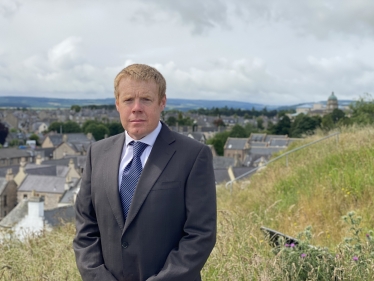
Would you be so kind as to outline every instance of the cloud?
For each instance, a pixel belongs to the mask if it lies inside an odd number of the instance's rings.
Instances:
[[[145,5],[139,8],[135,18],[145,22],[150,22],[178,20],[191,27],[192,34],[200,34],[208,32],[214,28],[229,28],[238,18],[248,24],[270,22],[285,22],[299,34],[304,35],[310,34],[319,38],[326,38],[336,33],[352,35],[374,35],[374,1],[370,0],[306,0],[302,1],[286,0],[233,0],[229,2],[220,0],[211,0],[201,1],[197,0],[183,1],[163,0],[157,1],[141,0]]]
[[[142,7],[138,9],[134,17],[136,19],[141,21],[150,23],[150,22],[179,20],[184,24],[190,26],[193,34],[201,34],[212,28],[218,27],[222,27],[226,28],[229,27],[228,21],[227,6],[226,2],[221,0],[206,0],[202,1],[198,0],[183,1],[165,0],[154,1],[146,0],[141,0],[143,3]]]
[[[15,0],[2,0],[0,3],[0,16],[2,16],[8,18],[12,16],[18,11],[21,6],[21,1]]]

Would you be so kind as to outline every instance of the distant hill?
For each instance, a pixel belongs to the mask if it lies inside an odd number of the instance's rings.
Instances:
[[[13,96],[0,96],[0,108],[8,107],[17,108],[39,108],[43,109],[50,108],[69,108],[73,105],[85,106],[90,105],[113,105],[115,101],[114,98],[98,99],[71,99],[53,98],[35,97]],[[294,109],[299,106],[304,105],[311,105],[314,103],[303,103],[295,105],[285,106],[272,106],[256,103],[221,100],[201,100],[168,98],[167,103],[166,110],[177,109],[175,110],[185,111],[193,109],[205,108],[209,109],[213,107],[222,108],[226,106],[229,108],[239,108],[245,110],[250,110],[254,108],[259,111],[265,107],[269,110],[278,109],[276,110],[289,109]],[[349,105],[353,100],[339,100],[339,105]],[[326,101],[322,101],[318,103],[326,104]]]
[[[65,99],[53,98],[33,97],[11,96],[0,96],[0,107],[27,108],[69,108],[73,105],[85,106],[90,105],[113,105],[115,101],[114,98],[98,99]],[[174,109],[185,111],[193,109],[218,107],[219,108],[226,107],[231,108],[252,109],[253,107],[257,110],[262,109],[266,106],[268,110],[277,108],[273,106],[268,106],[261,104],[244,102],[232,101],[208,100],[201,100],[179,99],[168,98],[166,108],[167,110]]]

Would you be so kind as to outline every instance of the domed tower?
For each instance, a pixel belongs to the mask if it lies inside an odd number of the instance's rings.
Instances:
[[[329,97],[327,101],[327,113],[331,113],[333,110],[338,108],[338,100],[336,96],[335,97],[334,92],[332,92],[332,93]]]

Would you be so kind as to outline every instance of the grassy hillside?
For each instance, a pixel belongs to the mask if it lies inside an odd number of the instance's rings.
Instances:
[[[232,193],[223,186],[218,188],[218,237],[216,246],[203,271],[203,280],[335,280],[374,280],[374,248],[373,233],[369,231],[374,227],[374,172],[374,127],[345,129],[340,133],[338,143],[334,137],[297,152],[288,157],[288,167],[285,158],[273,163],[253,176],[249,182],[242,182],[234,185]],[[71,243],[75,228],[69,224],[60,229],[24,243],[10,242],[0,246],[0,280],[80,280],[76,269]],[[294,237],[300,236],[301,242],[300,246],[286,245],[276,250],[271,249],[260,229],[261,225],[272,228]],[[322,135],[316,135],[298,143],[294,143],[292,148],[322,137]]]

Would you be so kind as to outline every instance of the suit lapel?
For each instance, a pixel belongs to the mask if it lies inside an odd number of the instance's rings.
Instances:
[[[113,139],[113,142],[106,147],[104,155],[103,155],[105,159],[104,163],[108,164],[102,169],[106,169],[105,173],[106,177],[105,181],[103,185],[106,189],[107,196],[113,213],[120,228],[122,230],[124,226],[124,221],[122,209],[120,200],[118,182],[118,172],[121,159],[120,160],[123,147],[125,140],[125,132],[118,137]]]
[[[125,225],[123,232],[125,232],[128,227],[131,223],[137,214],[148,194],[171,158],[176,150],[169,145],[176,140],[172,136],[170,131],[165,124],[162,124],[162,128],[156,140],[149,157],[143,170],[136,189],[134,195],[129,212],[128,216],[126,220]]]

